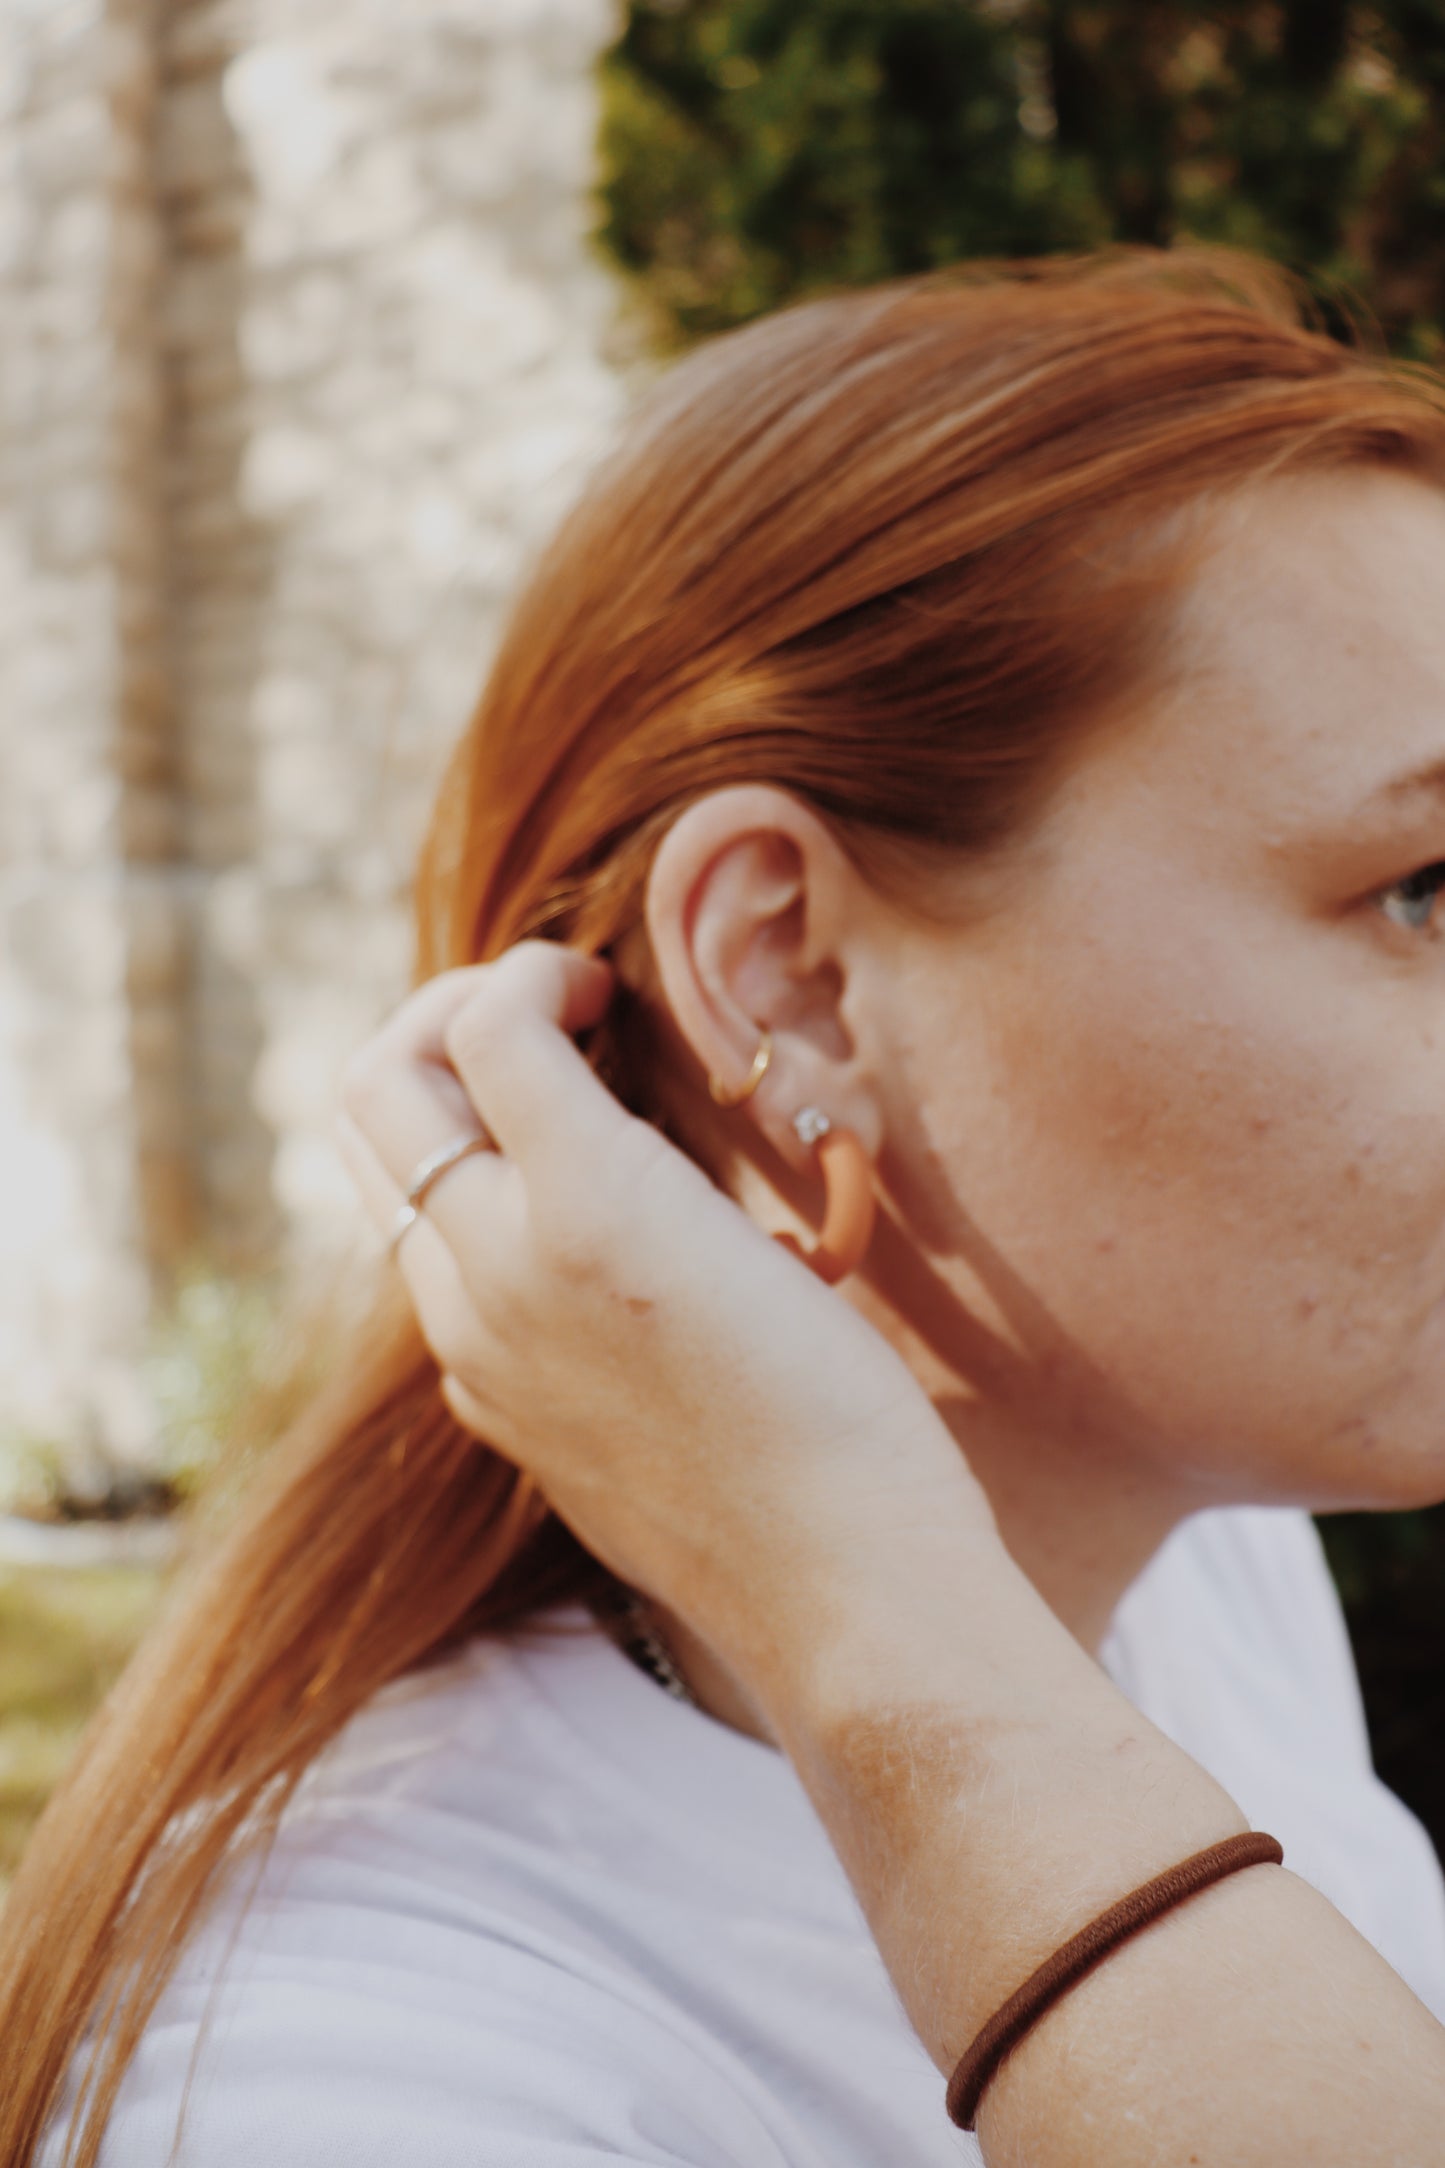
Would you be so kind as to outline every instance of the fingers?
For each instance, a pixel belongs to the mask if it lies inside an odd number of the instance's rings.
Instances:
[[[333,1131],[338,1149],[368,1217],[380,1235],[389,1242],[396,1224],[402,1201],[402,1189],[382,1162],[371,1142],[350,1115],[343,1111],[334,1118]],[[407,1241],[401,1246],[414,1251],[416,1244],[409,1228]],[[413,1228],[426,1231],[425,1220],[419,1217]],[[435,1229],[430,1229],[432,1241],[441,1240]]]
[[[444,1032],[451,1015],[474,993],[479,982],[478,968],[441,973],[411,993],[347,1064],[340,1087],[343,1106],[394,1180],[405,1189],[412,1167],[452,1136],[478,1129],[477,1113],[446,1054]]]
[[[349,1064],[343,1082],[344,1124],[337,1134],[367,1206],[383,1233],[390,1235],[404,1193],[427,1158],[456,1138],[486,1130],[506,1155],[476,1153],[449,1167],[425,1201],[425,1211],[463,1263],[469,1284],[505,1253],[507,1232],[521,1226],[525,1178],[542,1152],[549,1173],[594,1164],[610,1136],[636,1126],[600,1084],[567,1034],[599,1020],[610,996],[614,976],[606,963],[551,942],[523,942],[492,963],[443,973],[413,992]],[[415,1226],[400,1241],[403,1253],[418,1239]]]
[[[411,1224],[394,1251],[425,1332],[433,1313],[457,1317],[464,1295],[458,1266],[441,1232],[422,1213]],[[368,1216],[389,1244],[401,1205],[401,1192],[358,1127],[344,1112],[335,1120],[334,1131],[339,1150]]]
[[[472,993],[451,1012],[442,1029],[446,1055],[503,1150],[526,1170],[538,1152],[584,1165],[632,1125],[632,1120],[598,1081],[569,1035],[599,1021],[610,998],[614,976],[606,963],[550,943],[526,941],[487,967]]]
[[[335,1130],[336,1142],[370,1218],[384,1238],[391,1240],[406,1191],[427,1157],[454,1139],[480,1133],[481,1125],[462,1085],[440,1052],[442,1023],[475,982],[473,971],[442,974],[413,993],[347,1065]],[[425,1207],[444,1184],[465,1182],[468,1194],[467,1221],[474,1230],[493,1225],[504,1242],[509,1192],[516,1187],[517,1174],[493,1152],[475,1154],[444,1171],[423,1202]],[[438,1230],[421,1211],[395,1250],[425,1332],[429,1321],[425,1300],[437,1280],[455,1279],[456,1267]]]
[[[367,1208],[379,1229],[390,1241],[406,1193],[434,1154],[457,1140],[486,1133],[458,1078],[439,1064],[395,1051],[385,1056],[372,1048],[344,1088],[344,1108],[336,1126],[337,1140]],[[427,1213],[445,1190],[466,1193],[468,1218],[509,1216],[508,1195],[519,1186],[518,1170],[492,1150],[470,1154],[439,1173],[418,1205],[419,1213]],[[400,1242],[402,1250],[412,1245],[415,1223]]]
[[[600,1020],[610,997],[614,975],[606,962],[553,943],[528,940],[492,963],[441,973],[410,995],[346,1068],[343,1101],[397,1180],[447,1135],[422,1136],[406,1115],[423,1109],[414,1088],[419,1081],[429,1087],[429,1107],[444,1106],[456,1117],[446,1135],[483,1122],[509,1157],[525,1158],[526,1139],[546,1135],[556,1115],[555,1094],[585,1085],[584,1095],[621,1120],[627,1119],[594,1077],[568,1036]],[[551,1092],[550,1114],[537,1100]]]
[[[395,1252],[421,1332],[446,1380],[447,1376],[459,1400],[442,1395],[464,1426],[493,1443],[499,1443],[497,1413],[483,1404],[455,1372],[464,1372],[476,1379],[485,1360],[487,1331],[472,1290],[464,1281],[460,1265],[443,1235],[423,1214],[409,1228]],[[401,1194],[359,1128],[343,1112],[335,1124],[338,1147],[370,1217],[381,1233],[390,1235]],[[499,1269],[503,1269],[509,1240],[505,1230],[491,1225],[489,1246],[495,1251]]]
[[[440,1397],[463,1428],[480,1437],[485,1437],[496,1428],[493,1416],[459,1379],[451,1372],[444,1372],[440,1381]]]
[[[568,1035],[600,1019],[613,987],[611,967],[555,944],[529,941],[491,964],[442,974],[410,995],[346,1068],[336,1132],[338,1145],[373,1223],[390,1239],[407,1192],[431,1157],[456,1139],[489,1134],[498,1148],[462,1156],[442,1171],[395,1248],[419,1324],[443,1377],[443,1399],[464,1426],[506,1450],[507,1411],[489,1406],[486,1380],[505,1335],[528,1213],[527,1177],[566,1207],[571,1193],[558,1161],[573,1158],[572,1182],[585,1189],[575,1155],[603,1149],[608,1131],[641,1131],[598,1081]]]

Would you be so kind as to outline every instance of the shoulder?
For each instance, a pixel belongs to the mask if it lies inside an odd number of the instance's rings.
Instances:
[[[527,1734],[528,1701],[502,1650],[481,1646],[378,1697],[309,1776],[268,1855],[237,1870],[187,1947],[130,2069],[108,2129],[101,2168],[160,2168],[171,2160],[184,2103],[183,2139],[174,2157],[188,2168],[387,2168],[415,2160],[430,2168],[584,2168],[604,2160],[694,2168],[783,2168],[774,2146],[699,2029],[619,1958],[608,1932],[590,1935],[575,1886],[579,1847],[557,1843],[560,1784]]]
[[[1171,1685],[1196,1701],[1206,1677],[1218,1693],[1267,1706],[1276,1722],[1284,1714],[1333,1740],[1337,1750],[1358,1766],[1369,1764],[1365,1720],[1348,1632],[1317,1529],[1307,1511],[1290,1507],[1237,1506],[1200,1511],[1179,1526],[1122,1599],[1103,1653],[1122,1685],[1168,1710]]]
[[[108,2128],[101,2168],[163,2168],[181,2131],[177,2159],[191,2168],[384,2168],[415,2161],[429,2168],[585,2168],[603,2160],[695,2168],[773,2168],[774,2146],[719,2072],[653,2013],[531,1951],[496,1941],[483,1975],[475,1965],[464,1982],[400,1965],[390,1948],[358,1946],[350,1959],[267,1962],[252,1949],[231,1969],[219,1992],[193,1967],[179,1978],[145,2037]]]

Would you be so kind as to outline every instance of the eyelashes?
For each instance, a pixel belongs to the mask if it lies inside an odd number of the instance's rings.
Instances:
[[[1378,900],[1385,915],[1395,923],[1409,930],[1420,931],[1427,929],[1433,917],[1436,900],[1445,883],[1445,861],[1435,861],[1379,892]]]

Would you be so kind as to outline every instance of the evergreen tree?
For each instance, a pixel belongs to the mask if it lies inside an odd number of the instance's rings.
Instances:
[[[1342,289],[1363,299],[1398,350],[1433,360],[1445,344],[1445,0],[1238,0],[1231,6],[1184,0],[680,0],[633,0],[621,38],[604,63],[604,242],[655,304],[665,339],[680,341],[739,322],[803,294],[978,257],[1079,249],[1117,238],[1163,244],[1185,236],[1238,242],[1311,274],[1325,297]]]

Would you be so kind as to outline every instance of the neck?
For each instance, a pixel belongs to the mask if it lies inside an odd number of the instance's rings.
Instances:
[[[1019,1426],[955,1401],[938,1405],[990,1500],[1006,1549],[1065,1627],[1091,1655],[1097,1655],[1120,1599],[1176,1525],[1209,1500],[1158,1480],[1156,1473],[1097,1439],[1063,1438]]]
[[[882,1260],[870,1256],[867,1280],[850,1281],[846,1297],[903,1353],[990,1498],[1004,1546],[1061,1622],[1089,1653],[1096,1656],[1120,1599],[1174,1527],[1194,1511],[1219,1501],[1168,1477],[1168,1461],[1139,1448],[1124,1411],[1103,1436],[1097,1427],[1086,1434],[1058,1413],[1068,1395],[1059,1389],[1058,1362],[1039,1364],[970,1317],[963,1332],[957,1296],[946,1290],[940,1320],[936,1280],[921,1294],[915,1269],[894,1270],[899,1258],[885,1233]],[[770,1744],[776,1744],[761,1711],[745,1687],[677,1614],[657,1606],[653,1611],[668,1648],[699,1704],[718,1720]],[[1052,1381],[1047,1417],[1027,1385],[1042,1371]]]
[[[1167,1457],[1149,1450],[1128,1407],[1117,1405],[1002,1258],[974,1226],[956,1228],[957,1247],[948,1262],[927,1256],[887,1208],[880,1210],[866,1266],[838,1292],[898,1349],[954,1436],[989,1497],[1005,1547],[1062,1623],[1091,1655],[1096,1655],[1120,1599],[1176,1524],[1200,1508],[1221,1501],[1170,1477]],[[755,1738],[776,1745],[758,1704],[710,1647],[674,1612],[656,1605],[652,1614],[690,1690],[710,1715]],[[801,1185],[752,1137],[729,1169],[735,1194],[764,1226],[777,1221],[775,1192],[796,1195]],[[1068,1411],[1084,1406],[1095,1412],[1087,1431]]]

